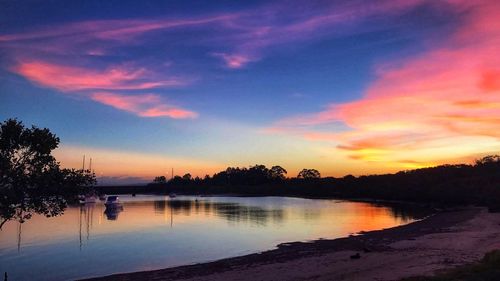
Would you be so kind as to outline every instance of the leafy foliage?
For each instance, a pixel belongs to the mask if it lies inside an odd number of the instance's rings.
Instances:
[[[273,166],[269,171],[269,176],[274,180],[284,180],[286,176],[287,172],[283,167],[279,166]]]
[[[163,184],[167,182],[167,180],[165,176],[158,176],[152,181],[155,183],[159,184]]]
[[[88,171],[69,169],[61,169],[58,163],[51,153],[59,144],[59,139],[47,129],[41,129],[34,126],[26,129],[21,122],[14,119],[9,119],[0,124],[0,216],[2,220],[0,227],[8,220],[13,219],[23,221],[30,218],[35,212],[48,216],[53,216],[61,214],[67,206],[67,201],[72,199],[77,195],[85,192],[87,187],[95,184],[95,176]]]
[[[230,185],[259,185],[274,182],[281,182],[285,180],[286,170],[280,166],[273,166],[270,170],[264,165],[256,165],[248,168],[229,167],[224,171],[214,174],[213,177],[207,175],[203,180],[197,177],[193,179],[190,173],[184,175],[183,177],[177,176],[168,181],[169,185],[184,186],[194,184]],[[164,184],[167,182],[161,182],[157,181],[158,178],[165,177],[160,175],[153,180],[153,184]]]
[[[297,177],[299,178],[308,179],[316,179],[321,178],[320,172],[314,169],[304,169],[300,171]]]

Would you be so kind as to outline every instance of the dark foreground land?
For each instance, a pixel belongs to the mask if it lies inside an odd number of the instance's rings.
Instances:
[[[319,240],[311,242],[297,242],[281,244],[274,250],[211,262],[150,271],[112,275],[89,280],[396,280],[413,276],[432,275],[438,270],[448,269],[465,264],[479,261],[485,253],[500,248],[500,213],[489,213],[485,208],[461,208],[440,212],[425,219],[410,224],[389,229],[369,232],[356,236],[331,240]]]

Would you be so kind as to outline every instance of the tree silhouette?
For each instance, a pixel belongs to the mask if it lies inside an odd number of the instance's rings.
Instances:
[[[182,178],[183,178],[183,180],[187,181],[191,181],[192,179],[192,177],[190,173],[185,174]]]
[[[249,183],[254,184],[262,184],[268,182],[269,174],[269,169],[264,165],[254,165],[256,166],[251,166],[248,170],[248,177]]]
[[[164,184],[168,181],[167,180],[165,176],[158,176],[154,178],[153,183],[160,184]]]
[[[15,219],[23,222],[35,213],[39,213],[49,217],[61,214],[67,206],[67,201],[75,199],[77,195],[85,192],[88,187],[96,183],[95,175],[88,171],[69,169],[61,169],[58,163],[51,153],[58,145],[60,140],[47,129],[41,129],[34,126],[26,129],[23,124],[15,119],[9,119],[0,124],[0,229],[8,220]]]
[[[500,155],[489,155],[475,161],[475,164],[478,166],[496,166],[500,165]]]
[[[279,166],[273,166],[269,171],[269,172],[271,179],[276,180],[281,180],[285,179],[285,174],[286,176],[287,172],[283,167]]]
[[[315,169],[304,169],[300,171],[297,177],[299,178],[308,179],[317,179],[321,178],[320,172]]]

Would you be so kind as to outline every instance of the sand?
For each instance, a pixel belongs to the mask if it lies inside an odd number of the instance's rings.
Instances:
[[[191,281],[230,280],[274,280],[278,281],[289,280],[395,280],[416,275],[432,275],[437,271],[477,261],[487,252],[496,249],[500,249],[500,213],[488,213],[485,208],[470,208],[444,211],[423,220],[406,225],[389,229],[369,232],[362,235],[331,240],[320,240],[309,243],[296,242],[279,245],[278,249],[255,254],[212,262],[152,271],[112,275],[92,280],[187,280]],[[361,254],[359,259],[350,259],[357,253]]]

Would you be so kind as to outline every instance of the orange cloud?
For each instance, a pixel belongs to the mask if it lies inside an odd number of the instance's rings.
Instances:
[[[450,1],[451,7],[464,13],[464,21],[457,31],[434,48],[416,57],[398,62],[391,67],[379,68],[377,74],[378,78],[367,90],[361,100],[340,104],[331,104],[322,112],[294,117],[279,121],[275,125],[283,130],[298,131],[307,138],[315,134],[325,141],[324,136],[329,136],[331,141],[341,144],[337,147],[351,152],[351,159],[377,159],[381,161],[388,161],[403,157],[409,150],[421,152],[429,151],[436,147],[450,147],[458,157],[475,149],[489,149],[493,151],[499,147],[500,133],[500,37],[500,2],[490,1]],[[342,123],[351,128],[345,132],[326,133],[317,129],[318,125],[331,124],[336,122]],[[423,156],[429,159],[441,156],[434,150],[431,154]],[[490,145],[485,148],[482,144]]]
[[[142,117],[168,117],[176,119],[193,118],[197,117],[197,113],[163,103],[160,96],[152,94],[130,95],[125,95],[107,92],[98,92],[91,95],[92,100],[111,106],[118,109],[130,112]]]

